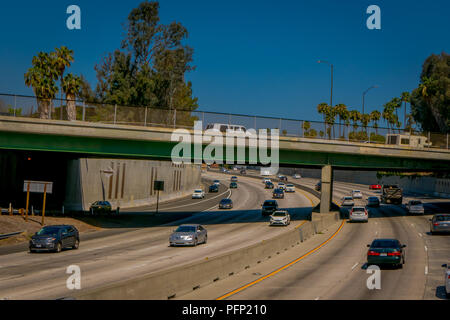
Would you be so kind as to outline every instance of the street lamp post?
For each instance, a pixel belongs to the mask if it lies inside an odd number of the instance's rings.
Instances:
[[[323,60],[319,60],[316,62],[321,63],[325,63],[330,65],[331,69],[331,86],[330,103],[330,107],[333,107],[333,102],[332,104],[333,96],[333,67],[334,69],[333,64],[330,63],[330,62]]]
[[[365,111],[364,107],[365,103],[365,94],[370,90],[374,88],[377,88],[378,86],[379,85],[375,85],[368,88],[368,89],[363,92],[362,103],[362,113],[364,116],[364,111]]]

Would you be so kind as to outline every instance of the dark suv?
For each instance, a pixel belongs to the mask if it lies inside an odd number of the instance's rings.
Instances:
[[[273,194],[273,198],[279,198],[283,199],[284,197],[284,193],[283,189],[279,188],[275,189],[274,188]]]
[[[278,204],[276,200],[267,200],[263,203],[261,212],[263,216],[268,215],[270,215],[277,210],[278,210]]]
[[[91,214],[99,214],[104,213],[111,214],[112,210],[112,208],[111,204],[107,201],[96,201],[91,205],[90,210]]]
[[[61,250],[65,248],[69,248],[78,249],[80,240],[79,239],[79,232],[74,226],[70,225],[53,225],[51,226],[45,226],[34,235],[32,237],[29,243],[29,249],[31,253],[44,250],[47,251],[61,252]]]

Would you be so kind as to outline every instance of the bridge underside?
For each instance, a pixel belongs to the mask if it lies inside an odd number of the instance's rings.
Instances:
[[[94,137],[36,134],[32,133],[3,132],[0,135],[0,149],[13,150],[54,152],[70,154],[81,157],[140,159],[147,159],[171,161],[171,154],[173,147],[178,143],[169,141],[128,140],[124,139],[113,139]],[[279,160],[280,166],[299,167],[307,166],[320,167],[330,165],[335,168],[354,170],[380,170],[445,172],[450,172],[450,161],[393,157],[378,155],[350,154],[334,152],[314,152],[305,150],[279,149]],[[246,147],[245,159],[237,159],[236,149],[233,158],[227,158],[224,150],[223,160],[228,163],[249,164],[248,149]],[[196,159],[192,146],[191,161],[215,160],[204,156],[200,159]],[[202,145],[203,152],[207,145]],[[259,158],[257,164],[261,164]]]

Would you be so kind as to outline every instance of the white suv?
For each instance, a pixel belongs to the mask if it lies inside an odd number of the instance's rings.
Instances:
[[[353,207],[350,212],[349,217],[350,222],[368,222],[368,212],[366,208],[364,207]]]
[[[362,199],[363,197],[362,192],[359,190],[353,190],[352,193],[352,198],[355,199]]]
[[[194,191],[192,195],[192,199],[203,199],[205,196],[205,194],[203,190],[201,189],[198,189],[194,190]]]

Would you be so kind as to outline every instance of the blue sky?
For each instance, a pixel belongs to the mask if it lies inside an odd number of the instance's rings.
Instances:
[[[186,77],[193,82],[194,95],[199,98],[200,110],[251,114],[313,120],[320,120],[315,107],[321,102],[329,102],[330,90],[330,69],[328,65],[316,63],[320,58],[334,63],[334,85],[333,104],[344,103],[351,108],[361,110],[363,91],[375,84],[380,86],[366,94],[366,111],[381,109],[383,104],[393,97],[417,87],[423,61],[432,53],[450,52],[449,22],[450,4],[449,0],[417,1],[367,1],[363,0],[331,1],[264,1],[161,0],[160,14],[163,24],[177,20],[187,27],[189,34],[187,44],[194,48],[194,63],[197,69]],[[30,66],[32,57],[39,51],[49,51],[64,44],[75,51],[75,61],[69,71],[86,77],[94,87],[96,82],[94,67],[105,54],[118,48],[124,32],[123,26],[130,11],[142,1],[85,1],[81,0],[59,1],[2,1],[0,13],[0,92],[32,95],[32,90],[24,85],[23,75]],[[66,28],[66,7],[76,3],[81,9],[81,30],[71,31]],[[366,8],[373,3],[381,8],[381,30],[368,30],[366,26]]]

